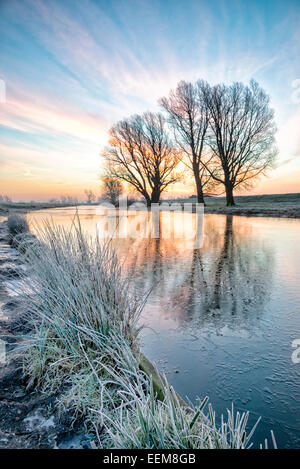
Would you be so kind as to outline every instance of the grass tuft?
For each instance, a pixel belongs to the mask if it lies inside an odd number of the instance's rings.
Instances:
[[[21,235],[29,232],[29,228],[28,223],[25,217],[21,215],[15,214],[9,216],[7,221],[9,233],[10,237],[12,238],[18,235]]]

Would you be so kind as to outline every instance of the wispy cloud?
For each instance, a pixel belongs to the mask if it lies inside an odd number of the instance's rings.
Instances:
[[[84,110],[68,108],[62,102],[58,103],[41,101],[38,96],[25,96],[20,93],[18,98],[8,97],[4,107],[3,105],[1,124],[15,129],[30,132],[44,133],[53,135],[62,134],[66,134],[79,139],[85,139],[98,144],[106,138],[107,134],[108,125],[101,116],[94,115]]]

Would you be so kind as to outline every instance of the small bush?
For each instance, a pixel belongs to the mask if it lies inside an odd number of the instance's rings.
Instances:
[[[7,220],[9,232],[11,238],[21,234],[28,233],[29,231],[29,226],[27,220],[24,216],[15,214],[8,216],[8,222]]]

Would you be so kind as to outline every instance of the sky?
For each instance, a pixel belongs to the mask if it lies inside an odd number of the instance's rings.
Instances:
[[[158,110],[157,100],[168,93],[181,80],[205,79],[211,83],[239,81],[248,82],[252,78],[256,79],[271,97],[271,105],[275,111],[279,154],[276,168],[253,189],[252,194],[300,192],[300,0],[71,0],[0,0],[0,194],[6,194],[16,200],[45,200],[66,195],[84,198],[84,189],[91,189],[99,193],[99,178],[102,166],[101,152],[107,142],[109,127],[118,120],[135,113]],[[186,192],[193,193],[193,188],[182,185],[175,188],[178,194]]]

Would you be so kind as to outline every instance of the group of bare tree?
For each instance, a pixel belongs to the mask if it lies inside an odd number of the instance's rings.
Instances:
[[[225,193],[228,206],[234,205],[233,192],[235,188],[249,186],[273,164],[276,155],[274,113],[269,104],[270,98],[261,87],[253,79],[248,86],[237,82],[230,85],[220,84],[212,86],[201,79],[194,84],[181,81],[175,90],[171,90],[168,97],[160,98],[159,103],[165,114],[148,112],[141,115],[135,115],[121,121],[111,128],[109,144],[103,154],[107,165],[104,181],[116,181],[127,183],[144,197],[148,206],[159,201],[162,193],[171,185],[183,179],[186,173],[184,167],[193,175],[197,192],[197,201],[204,204],[204,194],[219,185]],[[178,165],[181,161],[181,171]]]
[[[8,204],[12,202],[12,200],[9,196],[5,195],[1,195],[0,193],[0,203],[3,202]]]
[[[89,204],[93,203],[96,199],[96,195],[94,193],[91,189],[86,189],[84,192],[87,198],[87,203]]]

